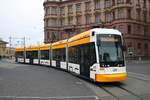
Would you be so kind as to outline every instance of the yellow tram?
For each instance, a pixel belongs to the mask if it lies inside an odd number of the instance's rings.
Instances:
[[[57,68],[71,72],[75,74],[94,81],[97,82],[110,82],[121,81],[126,80],[127,76],[126,69],[124,54],[124,49],[122,35],[118,30],[110,29],[95,28],[85,32],[76,35],[68,39],[59,41],[54,43],[41,45],[39,46],[34,46],[23,48],[16,48],[16,61],[20,63],[23,63],[36,64],[49,66]]]

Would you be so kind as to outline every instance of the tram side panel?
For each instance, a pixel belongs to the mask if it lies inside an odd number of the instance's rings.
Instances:
[[[90,68],[95,62],[96,64],[96,57],[95,48],[94,41],[93,43],[89,43],[75,46],[71,47],[69,47],[69,57],[68,70],[72,72],[85,77],[90,79]]]
[[[65,69],[67,69],[66,56],[66,49],[65,48],[62,48],[58,49],[53,49],[52,52],[52,66],[55,67],[59,68],[67,70]]]
[[[33,64],[38,64],[38,51],[34,50],[36,51],[27,51],[26,53],[26,57],[25,61],[27,61],[24,63]]]
[[[40,65],[43,65],[50,66],[50,60],[49,56],[50,58],[49,54],[49,50],[41,50],[40,53],[41,51],[40,55],[41,53],[40,58]]]
[[[60,53],[61,54],[60,61],[60,68],[62,69],[67,70],[67,66],[66,57],[66,48],[61,48]]]
[[[16,62],[20,63],[24,63],[24,55],[23,51],[18,51],[20,52],[16,52],[15,54],[16,58],[15,56]]]
[[[53,49],[52,52],[52,67],[59,67],[58,64],[59,54],[59,50],[57,49]]]

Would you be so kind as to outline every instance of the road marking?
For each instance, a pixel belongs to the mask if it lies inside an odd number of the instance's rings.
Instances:
[[[78,99],[83,98],[95,98],[96,100],[100,99],[96,96],[72,96],[58,97],[37,97],[23,96],[0,96],[0,98],[13,99],[75,99],[80,98]]]

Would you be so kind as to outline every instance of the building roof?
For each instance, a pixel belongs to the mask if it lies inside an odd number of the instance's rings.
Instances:
[[[0,44],[8,44],[8,42],[4,41],[1,39],[0,40]]]

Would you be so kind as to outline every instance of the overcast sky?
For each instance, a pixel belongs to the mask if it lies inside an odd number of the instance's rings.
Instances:
[[[11,36],[16,38],[21,38],[25,36],[26,38],[27,43],[29,44],[29,43],[33,44],[37,44],[37,42],[43,42],[44,38],[44,31],[43,26],[44,28],[43,16],[44,12],[43,7],[43,1],[45,0],[0,0],[0,38],[2,38],[4,40],[9,42],[9,39],[7,39]],[[14,39],[13,42],[14,40],[13,44],[18,44],[19,46],[19,42],[15,42],[18,41],[22,41],[20,40]]]

